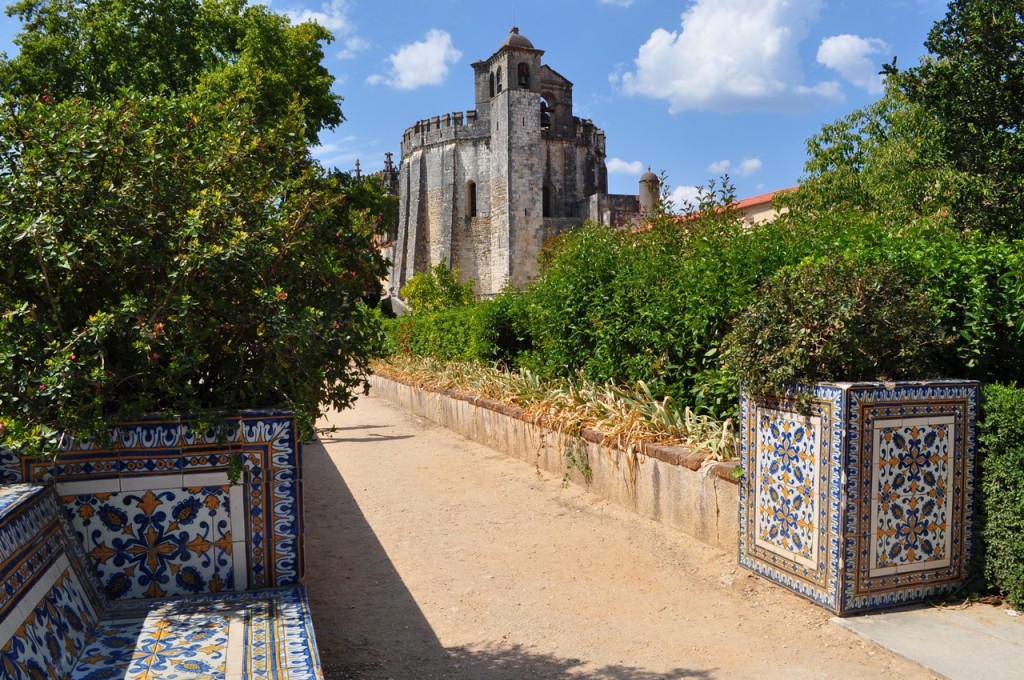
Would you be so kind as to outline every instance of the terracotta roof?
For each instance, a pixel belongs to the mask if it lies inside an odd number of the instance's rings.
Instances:
[[[788,193],[796,190],[798,186],[793,186],[747,198],[733,203],[733,208],[737,210],[745,210],[765,204],[770,204],[776,195],[784,193]]]
[[[762,206],[770,205],[776,195],[792,192],[798,189],[799,186],[785,188],[747,198],[732,203],[732,209],[737,212],[743,213]],[[693,213],[684,215],[676,215],[673,219],[682,222],[698,219],[700,214],[698,211]],[[651,228],[651,224],[649,221],[635,224],[630,230],[634,232],[640,232],[645,231]]]

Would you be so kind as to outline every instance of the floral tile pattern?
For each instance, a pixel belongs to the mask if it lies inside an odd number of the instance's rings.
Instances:
[[[953,418],[949,416],[941,419],[924,419],[889,421],[876,421],[873,448],[873,466],[876,478],[873,495],[871,526],[875,529],[869,571],[872,576],[892,574],[929,563],[933,566],[948,566],[950,557],[951,503],[946,494],[952,482],[953,463],[952,436]]]
[[[838,383],[802,388],[781,399],[753,399],[745,395],[741,402],[741,464],[748,473],[740,487],[740,563],[841,614],[919,600],[962,585],[972,548],[973,479],[978,386],[972,382],[939,381],[931,383],[863,384]],[[809,393],[812,413],[804,416],[796,406],[799,392]],[[812,443],[816,432],[821,434],[821,443]]]
[[[118,447],[109,451],[84,441],[62,453],[58,464],[28,458],[5,461],[0,450],[0,471],[20,480],[54,479],[83,546],[95,561],[108,598],[147,597],[298,584],[303,574],[301,447],[294,434],[294,421],[288,413],[248,412],[238,418],[228,433],[197,432],[186,422],[147,421],[118,425],[111,434]],[[238,454],[244,463],[242,484],[225,492],[229,462]],[[200,487],[198,504],[187,499],[195,487]]]
[[[0,494],[5,500],[0,516],[0,654],[0,677],[18,677],[10,668],[53,667],[74,658],[81,649],[88,630],[99,618],[102,602],[74,536],[61,520],[54,490],[48,487],[21,485],[0,489]]]
[[[87,614],[91,611],[82,588],[69,566],[61,573],[50,587],[45,589],[45,595],[35,606],[0,651],[0,670],[5,678],[36,677],[49,677],[52,669],[70,668],[83,650],[91,628],[95,621],[88,618]]]
[[[61,497],[65,508],[71,511],[73,524],[93,561],[108,598],[136,597],[155,598],[234,589],[230,513],[229,486],[223,485],[139,492],[104,493]]]
[[[812,568],[816,567],[818,536],[818,452],[820,448],[820,418],[812,417],[804,418],[791,413],[760,409],[759,416],[756,469],[756,526],[755,539],[757,544],[785,555],[791,559]]]

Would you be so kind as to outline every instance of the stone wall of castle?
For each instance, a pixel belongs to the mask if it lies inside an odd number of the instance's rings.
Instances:
[[[400,288],[415,274],[442,263],[458,269],[463,280],[474,280],[477,294],[491,297],[510,281],[520,287],[537,275],[537,257],[548,239],[584,222],[592,214],[591,197],[607,192],[604,133],[591,122],[572,116],[572,84],[540,61],[542,53],[514,30],[500,49],[488,59],[474,64],[476,109],[420,120],[403,134],[399,186],[400,206],[399,225],[393,252],[389,288],[400,295]]]

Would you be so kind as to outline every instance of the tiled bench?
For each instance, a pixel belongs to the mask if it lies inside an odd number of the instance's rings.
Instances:
[[[72,679],[128,678],[193,679],[279,678],[292,679],[322,678],[308,604],[302,585],[269,589],[160,599],[107,601],[75,533],[67,521],[53,487],[18,483],[0,488],[0,678],[67,678]]]

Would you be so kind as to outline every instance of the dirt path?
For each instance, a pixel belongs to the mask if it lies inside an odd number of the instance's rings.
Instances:
[[[605,678],[633,680],[663,678],[931,678],[928,672],[833,625],[823,610],[737,567],[735,554],[726,554],[589,495],[579,487],[563,488],[561,480],[478,445],[381,400],[361,397],[355,408],[325,420],[340,429],[305,447],[306,571],[316,633],[328,679],[355,678]]]

